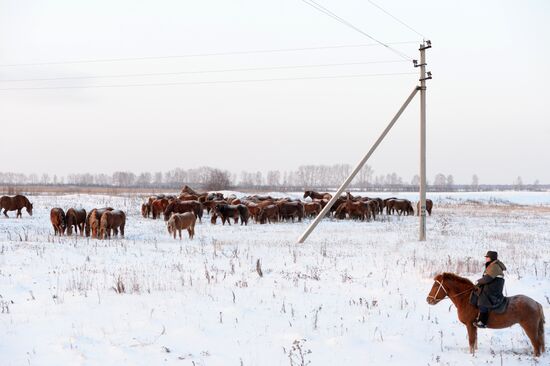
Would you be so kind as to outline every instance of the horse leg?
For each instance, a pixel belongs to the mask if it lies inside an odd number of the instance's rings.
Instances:
[[[23,218],[22,217],[21,209],[17,209],[16,219],[17,218],[21,218],[19,217]]]
[[[536,320],[530,319],[519,323],[521,327],[522,327],[529,338],[532,344],[534,351],[534,356],[536,357],[540,356],[541,345],[539,339],[538,335],[539,321],[538,316]]]
[[[470,323],[466,325],[468,334],[469,344],[469,349],[472,356],[477,348],[477,329],[474,325]]]
[[[4,209],[3,215],[4,214],[8,219],[9,217],[7,214],[7,209]]]

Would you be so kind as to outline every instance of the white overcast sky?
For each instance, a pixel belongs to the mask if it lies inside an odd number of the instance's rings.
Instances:
[[[148,1],[0,0],[0,155],[0,170],[57,174],[78,172],[155,171],[208,165],[234,171],[247,170],[293,169],[302,164],[357,163],[417,83],[417,75],[331,79],[199,84],[193,82],[417,72],[409,62],[270,70],[181,74],[194,71],[403,60],[383,47],[360,47],[273,53],[244,54],[203,57],[162,58],[131,61],[29,65],[20,64],[185,55],[239,51],[368,44],[373,42],[298,0],[261,1],[257,0]],[[525,183],[550,183],[550,91],[550,1],[444,1],[376,0],[378,4],[431,39],[435,47],[428,51],[428,69],[435,75],[428,85],[428,180],[437,173],[454,174],[456,182],[469,183],[474,172],[482,183],[510,183],[519,175]],[[418,171],[419,143],[419,100],[414,101],[369,162],[377,174],[396,172],[408,181]],[[419,41],[423,38],[381,12],[367,1],[318,0],[323,5],[383,42]],[[145,84],[185,83],[167,86],[12,90],[19,88]],[[22,81],[10,80],[99,76],[173,72],[178,74],[128,77]],[[394,45],[401,51],[417,59],[417,43]]]

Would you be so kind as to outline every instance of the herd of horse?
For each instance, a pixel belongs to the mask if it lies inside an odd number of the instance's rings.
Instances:
[[[306,217],[313,217],[319,214],[332,198],[331,193],[321,193],[309,190],[304,192],[303,200],[289,197],[277,198],[266,195],[252,195],[240,198],[232,194],[225,197],[223,193],[215,192],[198,192],[186,185],[178,196],[161,194],[148,197],[141,207],[142,217],[156,219],[164,216],[165,222],[175,213],[192,212],[201,222],[204,211],[210,214],[210,220],[212,224],[216,224],[219,217],[223,225],[227,222],[230,226],[232,219],[236,225],[240,221],[241,225],[247,225],[250,218],[257,223],[264,224],[284,221],[299,222]],[[410,200],[393,197],[384,199],[378,198],[355,196],[348,192],[336,200],[327,215],[340,219],[376,220],[376,216],[385,213],[389,215],[414,215],[415,211]],[[429,198],[426,202],[426,211],[431,215],[433,203]],[[419,208],[417,204],[417,213]]]
[[[182,238],[181,230],[188,230],[189,238],[193,239],[196,220],[201,220],[205,210],[211,214],[211,222],[215,224],[220,217],[222,224],[241,221],[241,225],[247,225],[250,217],[256,222],[262,223],[295,220],[301,221],[304,217],[317,215],[332,198],[332,194],[309,191],[305,191],[303,197],[312,199],[305,202],[299,199],[283,198],[256,195],[239,198],[233,195],[225,196],[221,193],[197,192],[186,185],[179,196],[159,195],[149,197],[140,209],[143,217],[159,218],[162,214],[167,224],[168,233],[176,239],[177,234]],[[50,210],[50,219],[56,235],[72,235],[73,229],[75,234],[85,235],[94,238],[107,239],[120,233],[123,238],[127,214],[111,207],[95,208],[88,212],[83,209],[70,208],[65,212],[62,208],[56,207]],[[470,351],[474,353],[477,348],[477,329],[473,324],[479,310],[469,302],[469,296],[475,289],[474,284],[469,280],[450,273],[441,273],[434,278],[434,282],[426,300],[430,305],[434,305],[448,297],[457,308],[459,320],[467,327]],[[509,298],[509,305],[504,313],[490,315],[488,328],[506,328],[518,323],[522,327],[532,343],[535,356],[540,356],[545,350],[544,327],[545,320],[542,305],[527,296],[519,295]],[[387,215],[414,215],[414,210],[411,201],[394,197],[386,199],[354,196],[349,192],[337,199],[329,214],[340,219],[346,218],[364,220],[374,219],[385,211]],[[17,211],[17,217],[22,217],[21,209],[25,208],[32,217],[33,204],[24,196],[18,195],[13,197],[4,196],[0,198],[0,206],[7,218],[7,211]],[[426,211],[431,215],[433,204],[432,200],[427,200]]]
[[[226,196],[219,192],[199,192],[186,185],[178,196],[162,194],[148,197],[141,207],[141,213],[144,218],[151,217],[155,219],[163,217],[170,235],[179,232],[181,239],[181,230],[187,229],[191,239],[194,234],[194,228],[197,218],[201,223],[204,212],[209,213],[211,224],[216,224],[219,218],[223,225],[231,225],[232,220],[235,224],[248,225],[250,218],[256,223],[263,224],[290,221],[300,221],[304,218],[317,216],[332,198],[332,194],[306,190],[303,195],[303,200],[289,197],[277,198],[266,195],[251,195],[239,198],[233,194]],[[111,207],[95,208],[88,212],[84,209],[70,208],[65,212],[61,207],[55,207],[50,210],[50,219],[55,235],[72,235],[73,230],[77,234],[103,239],[120,233],[123,237],[126,220],[126,213],[120,210],[116,210]],[[395,197],[385,198],[355,196],[348,192],[336,200],[327,215],[339,219],[374,220],[385,211],[386,215],[414,215],[413,203],[409,200]],[[27,212],[32,215],[32,203],[24,195],[17,195],[13,197],[6,196],[0,197],[0,205],[6,218],[8,211],[17,211],[17,218],[22,216],[21,209],[26,208]],[[431,215],[433,203],[429,198],[426,202],[426,211]],[[180,215],[190,213],[196,218],[192,221],[189,214],[170,220],[174,215]]]
[[[118,236],[119,232],[123,238],[126,221],[126,215],[124,211],[120,210],[116,210],[111,207],[95,208],[87,213],[85,209],[81,209],[69,208],[66,213],[62,208],[57,207],[50,210],[50,220],[54,229],[54,234],[59,236],[66,234],[71,235],[74,227],[74,233],[83,236],[101,239],[109,239],[113,235]]]

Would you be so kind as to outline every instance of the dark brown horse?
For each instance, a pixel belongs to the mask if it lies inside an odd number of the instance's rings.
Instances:
[[[210,211],[214,209],[217,204],[228,204],[228,202],[224,200],[212,200],[210,201],[204,201],[206,202],[202,203],[204,209],[205,208],[208,214]]]
[[[530,298],[524,295],[517,295],[508,298],[509,302],[506,311],[500,314],[492,312],[490,313],[487,328],[498,329],[510,327],[515,324],[519,323],[529,338],[533,346],[535,356],[540,356],[545,351],[544,324],[545,320],[542,305]],[[477,329],[473,324],[477,317],[479,309],[470,303],[469,299],[470,295],[475,288],[474,284],[469,280],[451,273],[443,273],[435,276],[433,285],[426,300],[430,305],[434,305],[448,297],[457,308],[458,318],[467,328],[469,340],[470,353],[473,353],[477,347]]]
[[[165,210],[169,203],[169,200],[165,198],[160,198],[162,199],[157,199],[152,202],[151,207],[152,217],[153,219],[157,219]]]
[[[400,215],[414,215],[414,209],[413,209],[411,201],[410,201],[406,199],[391,199],[386,202],[386,206],[387,214],[392,214],[396,212]]]
[[[426,199],[426,210],[431,217],[431,214],[433,206],[433,201],[430,199]],[[417,206],[417,217],[420,213],[420,201],[418,201]]]
[[[332,197],[333,196],[329,193],[321,193],[309,190],[308,190],[304,192],[303,198],[311,197],[311,199],[325,199],[330,200]]]
[[[73,226],[76,235],[79,230],[82,237],[84,234],[84,229],[87,215],[85,209],[77,209],[71,208],[66,212],[67,235],[72,235]]]
[[[25,196],[21,195],[17,195],[13,197],[5,196],[0,197],[0,210],[3,209],[3,212],[6,217],[10,217],[7,215],[7,211],[12,211],[17,210],[16,217],[22,217],[21,208],[25,207],[29,215],[32,216],[32,212],[33,206],[31,202]]]
[[[62,236],[64,234],[66,227],[66,216],[64,210],[61,208],[52,208],[50,212],[50,220],[54,229],[54,235],[58,235]]]
[[[279,219],[282,221],[291,219],[293,223],[296,217],[300,223],[304,215],[304,205],[300,202],[291,202],[281,201],[276,203],[279,209]]]
[[[225,225],[225,221],[231,226],[230,219],[233,217],[235,224],[238,223],[238,219],[241,218],[241,225],[247,225],[249,217],[249,212],[248,207],[242,204],[235,205],[219,204],[214,208],[215,214],[221,217],[222,221],[222,225]]]

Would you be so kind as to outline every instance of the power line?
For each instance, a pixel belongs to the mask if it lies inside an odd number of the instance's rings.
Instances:
[[[360,62],[338,63],[323,64],[301,65],[292,65],[265,67],[241,68],[210,70],[184,71],[170,72],[148,73],[122,74],[106,75],[84,76],[73,76],[61,77],[41,78],[11,79],[6,79],[0,80],[0,82],[16,82],[39,81],[67,80],[84,79],[111,78],[142,77],[193,74],[214,73],[235,72],[250,71],[273,70],[298,69],[345,66],[375,64],[398,63],[407,62],[400,60],[388,60],[384,61],[372,61]]]
[[[112,88],[135,87],[164,86],[189,85],[202,85],[219,84],[242,83],[267,82],[278,81],[310,80],[331,79],[357,78],[372,77],[394,76],[411,75],[416,75],[416,72],[404,72],[400,73],[388,73],[366,74],[357,74],[341,75],[323,76],[303,77],[281,78],[257,79],[226,80],[210,81],[184,82],[155,83],[137,84],[125,84],[103,85],[75,86],[64,86],[42,87],[30,87],[8,88],[0,88],[0,91],[33,90],[62,89],[77,89],[100,88]]]
[[[395,20],[401,24],[406,27],[410,30],[422,37],[424,39],[428,39],[424,35],[413,28],[401,20],[396,17],[386,10],[371,0],[367,0],[370,4],[374,6]]]
[[[42,62],[22,63],[0,64],[1,67],[41,66],[46,65],[71,64],[96,63],[132,61],[154,60],[159,59],[191,58],[198,57],[223,56],[253,54],[272,53],[294,52],[303,51],[346,48],[353,48],[379,46],[381,43],[371,43],[369,44],[342,45],[311,47],[290,48],[272,49],[254,50],[234,51],[224,52],[202,53],[177,55],[157,56],[133,57],[116,58],[92,59],[61,61],[52,61]],[[403,41],[399,42],[392,42],[387,44],[399,45],[402,44],[411,44],[418,43],[415,41]]]
[[[369,34],[365,32],[348,21],[342,18],[313,0],[300,0],[303,2],[321,12],[329,16],[343,24],[376,42],[380,45],[385,47],[406,60],[410,61],[414,60],[411,57],[400,51],[392,47],[387,43],[380,41]]]

